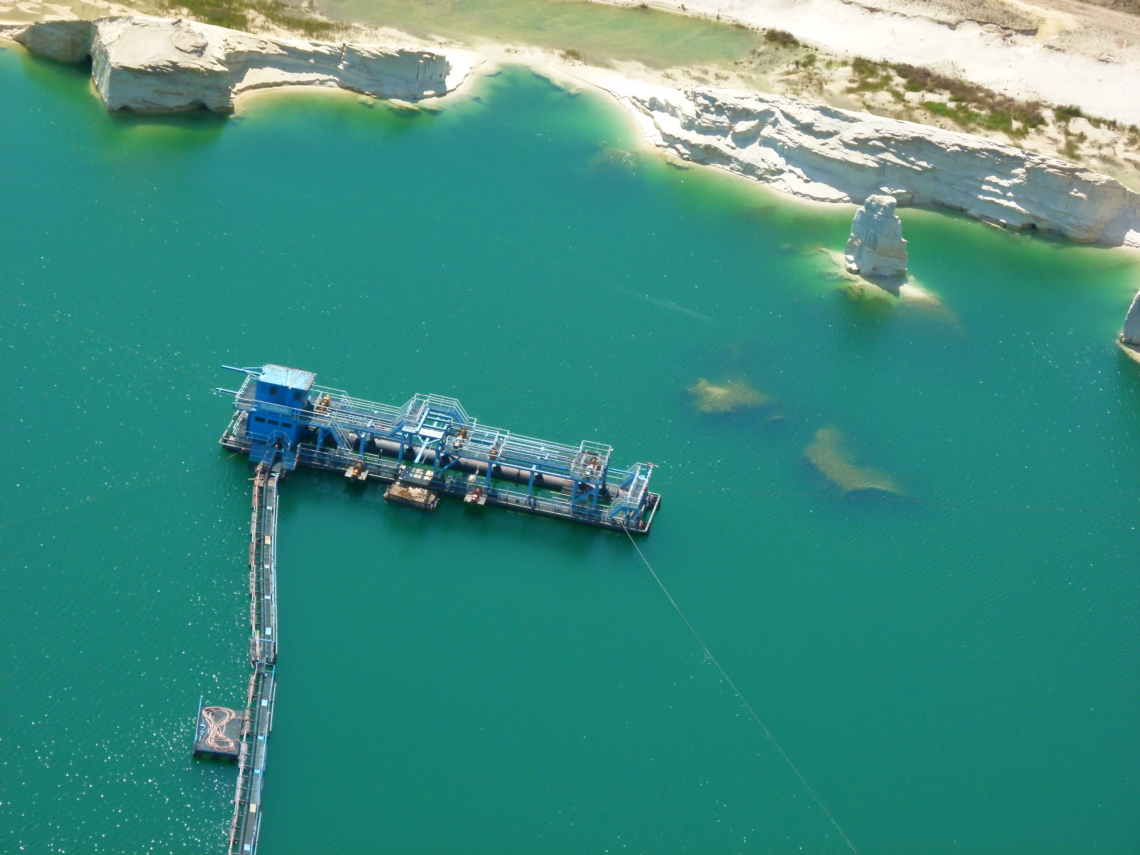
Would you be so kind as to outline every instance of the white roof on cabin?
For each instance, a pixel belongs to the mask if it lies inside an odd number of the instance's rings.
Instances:
[[[309,391],[315,379],[315,373],[273,364],[263,366],[259,381],[288,388]]]

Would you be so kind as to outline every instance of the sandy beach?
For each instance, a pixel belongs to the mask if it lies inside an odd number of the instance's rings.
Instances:
[[[651,6],[743,23],[751,27],[785,29],[801,41],[832,53],[926,66],[943,73],[962,77],[1019,99],[1080,106],[1086,113],[1130,124],[1140,124],[1140,16],[1079,0],[1046,0],[1037,4],[998,0],[859,0],[653,0]]]
[[[906,204],[943,206],[1004,227],[1058,232],[1074,240],[1140,247],[1140,127],[1140,100],[1126,95],[1140,89],[1139,17],[1074,0],[1049,8],[985,0],[916,5],[890,0],[882,8],[829,0],[800,4],[754,0],[721,6],[676,4],[694,23],[749,49],[740,59],[675,66],[628,59],[587,57],[580,50],[507,43],[473,32],[463,40],[379,26],[329,19],[313,5],[297,11],[304,18],[270,20],[251,7],[244,13],[250,34],[180,19],[111,15],[86,25],[92,6],[39,5],[29,0],[17,8],[22,18],[49,11],[56,24],[0,24],[0,36],[24,42],[35,53],[70,62],[90,52],[98,95],[109,108],[163,113],[196,107],[232,112],[241,94],[283,87],[339,88],[368,96],[415,101],[451,93],[474,71],[521,63],[546,76],[601,90],[630,112],[648,143],[669,156],[743,175],[810,202],[861,204],[870,194],[885,193]],[[686,26],[682,16],[640,7],[620,10],[596,4],[564,4],[580,14],[603,13],[651,38],[656,28]],[[312,31],[332,33],[337,40],[301,38]]]

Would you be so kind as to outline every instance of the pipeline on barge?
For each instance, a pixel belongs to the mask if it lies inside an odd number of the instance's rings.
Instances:
[[[498,506],[643,535],[648,534],[661,497],[648,490],[653,464],[638,463],[626,470],[610,466],[611,446],[585,441],[576,446],[531,438],[480,424],[454,398],[417,394],[401,407],[355,399],[343,391],[316,385],[314,373],[271,364],[258,368],[228,368],[246,375],[238,390],[217,389],[219,393],[233,395],[235,412],[220,441],[229,450],[249,454],[252,463],[279,462],[284,474],[299,465],[342,472],[347,477],[387,484],[385,499],[427,510],[435,509],[441,496],[459,497],[469,504]]]

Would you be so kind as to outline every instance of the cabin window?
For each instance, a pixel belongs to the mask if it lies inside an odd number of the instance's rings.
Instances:
[[[269,419],[268,424],[276,426],[280,425],[278,424],[280,423],[276,420],[270,420]]]
[[[293,390],[293,401],[300,401],[303,393],[299,390]]]
[[[276,397],[278,394],[278,387],[274,386],[270,386],[270,395]]]
[[[282,422],[281,426],[285,428],[292,428],[292,423]]]
[[[255,416],[254,419],[255,422],[264,423],[265,421],[264,417],[259,417]]]

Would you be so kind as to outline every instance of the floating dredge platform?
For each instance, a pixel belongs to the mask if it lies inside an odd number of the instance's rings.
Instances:
[[[229,855],[251,855],[256,852],[261,820],[261,795],[276,692],[277,620],[276,548],[279,480],[299,465],[340,472],[348,479],[386,483],[385,500],[425,510],[435,510],[441,496],[453,496],[475,506],[493,505],[641,535],[648,534],[661,497],[648,489],[653,465],[640,463],[627,470],[610,467],[611,447],[587,442],[574,446],[539,440],[480,425],[454,398],[418,394],[400,408],[352,398],[342,391],[314,385],[314,373],[269,364],[261,368],[233,368],[247,376],[238,390],[216,390],[234,396],[235,412],[220,441],[225,448],[248,455],[256,467],[253,483],[249,555],[251,645],[251,672],[245,711],[199,704],[193,754],[237,760],[238,780],[228,846]]]
[[[576,446],[527,437],[483,425],[469,416],[456,398],[418,394],[401,407],[357,399],[340,390],[315,385],[313,373],[270,364],[261,368],[232,369],[247,375],[239,390],[217,390],[234,396],[235,412],[220,442],[232,451],[248,454],[254,463],[270,458],[288,472],[298,465],[343,472],[346,477],[389,484],[385,499],[427,510],[436,508],[440,496],[460,497],[472,504],[498,506],[643,535],[648,534],[660,497],[648,490],[653,465],[639,463],[626,470],[610,466],[611,446],[585,441]]]

